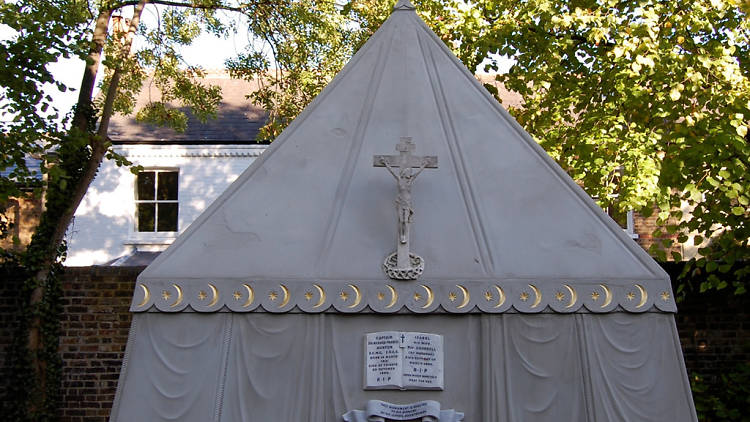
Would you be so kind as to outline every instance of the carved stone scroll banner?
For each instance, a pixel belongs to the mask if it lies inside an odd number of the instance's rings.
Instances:
[[[458,422],[463,421],[464,414],[451,409],[447,410],[441,410],[439,402],[431,400],[422,401],[409,404],[400,405],[378,400],[369,400],[366,406],[365,410],[352,410],[343,415],[344,422],[371,422],[400,421],[441,422]]]

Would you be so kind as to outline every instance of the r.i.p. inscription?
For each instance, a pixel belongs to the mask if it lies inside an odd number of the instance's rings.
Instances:
[[[409,386],[413,389],[443,389],[443,373],[442,336],[432,334],[418,333],[409,333],[411,338],[406,344],[404,348],[403,371],[403,384]]]
[[[379,389],[400,388],[402,373],[402,354],[400,346],[401,341],[398,332],[381,332],[368,334],[367,333],[365,347],[365,359],[366,363],[365,374],[365,388]]]
[[[365,389],[440,390],[444,389],[443,380],[443,339],[441,335],[425,333],[390,331],[367,334],[365,340]]]

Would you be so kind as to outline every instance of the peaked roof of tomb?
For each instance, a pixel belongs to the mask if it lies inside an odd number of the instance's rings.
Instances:
[[[548,308],[564,313],[584,307],[592,311],[674,309],[668,275],[596,205],[487,92],[405,1],[398,2],[390,17],[315,100],[270,146],[186,231],[140,275],[132,309],[174,311],[188,308],[206,311],[222,309],[251,310],[259,306],[272,311],[334,309],[352,311],[367,309],[393,311],[404,306],[418,313],[441,308],[458,312],[470,309],[533,312]],[[404,135],[412,138],[418,155],[438,156],[439,168],[425,170],[413,184],[414,217],[411,233],[411,250],[425,259],[424,274],[415,282],[390,281],[382,269],[383,259],[397,248],[396,183],[386,169],[373,166],[373,154],[396,154],[395,146]]]

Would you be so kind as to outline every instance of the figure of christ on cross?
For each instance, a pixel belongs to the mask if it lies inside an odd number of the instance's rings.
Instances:
[[[398,235],[397,264],[398,268],[406,269],[411,267],[409,255],[409,234],[414,212],[412,204],[411,191],[412,184],[418,175],[426,168],[437,168],[437,156],[415,156],[410,154],[414,151],[415,146],[410,137],[402,137],[396,147],[400,155],[374,155],[374,167],[385,167],[397,181],[398,191],[395,202],[398,216]]]

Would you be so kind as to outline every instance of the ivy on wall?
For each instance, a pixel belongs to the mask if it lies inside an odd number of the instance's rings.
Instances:
[[[750,422],[750,367],[750,363],[745,363],[738,366],[731,371],[721,375],[718,382],[711,383],[703,376],[695,374],[691,379],[691,386],[699,421],[704,422]]]

